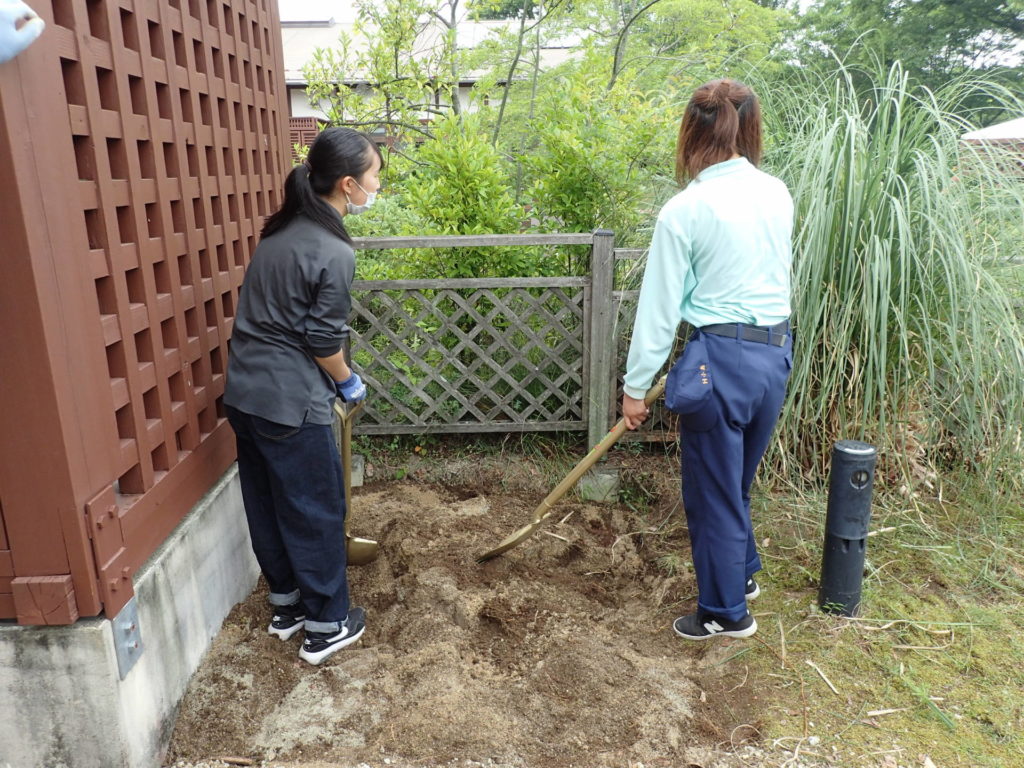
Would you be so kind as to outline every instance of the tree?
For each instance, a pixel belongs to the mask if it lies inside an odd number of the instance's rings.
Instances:
[[[782,28],[788,21],[788,13],[765,8],[752,0],[576,0],[572,3],[575,29],[586,30],[590,47],[606,49],[609,58],[607,66],[607,86],[611,89],[625,72],[643,76],[637,87],[664,87],[665,80],[685,71],[712,71],[722,74],[727,60],[758,61],[768,55],[781,41]]]
[[[372,131],[382,130],[391,144],[412,135],[430,136],[429,121],[452,111],[459,112],[457,89],[459,80],[460,58],[455,36],[459,0],[445,0],[440,4],[435,0],[357,0],[356,39],[342,34],[337,48],[316,50],[311,61],[304,69],[310,103],[326,112],[330,124],[343,124]]]
[[[513,51],[504,80],[500,102],[492,136],[492,144],[496,145],[499,137],[506,108],[529,35],[534,40],[532,89],[530,114],[533,114],[533,99],[536,94],[536,83],[539,75],[540,63],[541,28],[543,24],[560,11],[568,4],[568,0],[549,0],[546,4],[542,1],[536,5],[533,0],[519,0],[523,6],[517,33],[509,39],[513,40],[511,47]],[[528,7],[536,10],[535,16],[527,13]],[[528,26],[527,19],[534,19]]]
[[[532,0],[487,0],[477,0],[470,5],[471,14],[476,18],[486,20],[514,19],[523,16],[534,19],[538,3]]]
[[[897,61],[912,78],[934,89],[964,71],[1021,65],[1021,54],[1015,51],[1024,36],[1024,17],[1020,0],[849,0],[817,0],[802,18],[803,44],[802,59],[813,60],[835,54],[852,66],[887,69]]]
[[[650,60],[654,75],[661,78],[686,68],[692,71],[703,69],[714,74],[727,75],[751,62],[760,70],[773,65],[768,61],[782,41],[782,34],[790,19],[788,13],[771,9],[751,0],[664,0],[651,8],[637,24],[634,37],[638,50],[634,56],[642,63],[645,56]]]
[[[637,92],[621,81],[609,90],[600,69],[585,61],[573,73],[563,73],[544,84],[535,118],[528,123],[528,135],[536,143],[520,155],[526,174],[526,195],[533,207],[532,215],[542,231],[586,232],[599,227],[613,229],[619,244],[644,244],[648,236],[637,231],[650,220],[661,200],[676,189],[666,178],[671,173],[671,156],[678,118],[671,102],[658,94]],[[586,273],[586,260],[569,265],[573,273]]]

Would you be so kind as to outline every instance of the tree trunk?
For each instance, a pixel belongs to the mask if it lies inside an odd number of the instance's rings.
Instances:
[[[514,75],[522,53],[528,6],[531,0],[523,0],[516,51],[511,64],[503,92],[498,115],[491,140],[492,146],[496,146],[500,131]]]
[[[614,86],[621,69],[629,34],[630,29],[633,23],[646,11],[661,0],[650,0],[631,16],[620,31],[614,52],[612,71],[607,88],[609,90]]]

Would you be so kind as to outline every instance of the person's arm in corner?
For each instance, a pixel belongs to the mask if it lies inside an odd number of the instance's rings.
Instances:
[[[635,429],[646,419],[648,411],[643,398],[671,351],[682,315],[681,310],[685,289],[690,272],[690,242],[688,236],[662,212],[656,224],[643,278],[627,361],[622,409],[627,428]]]
[[[39,37],[45,26],[44,21],[28,6],[20,0],[0,0],[0,65],[14,58]]]

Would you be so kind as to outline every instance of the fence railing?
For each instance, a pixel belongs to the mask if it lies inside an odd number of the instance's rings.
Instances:
[[[354,284],[352,357],[373,392],[355,432],[364,434],[508,432],[586,430],[591,446],[600,440],[617,417],[620,381],[638,291],[614,289],[620,265],[643,254],[639,250],[614,249],[612,231],[598,230],[593,233],[369,238],[355,242],[361,250],[589,245],[589,274],[542,277],[358,281]],[[645,439],[664,439],[666,427],[659,411],[639,436]]]

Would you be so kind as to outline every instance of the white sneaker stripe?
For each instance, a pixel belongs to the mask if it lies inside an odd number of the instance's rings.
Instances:
[[[716,621],[705,622],[704,626],[705,630],[712,634],[714,633],[723,631],[724,628]]]

